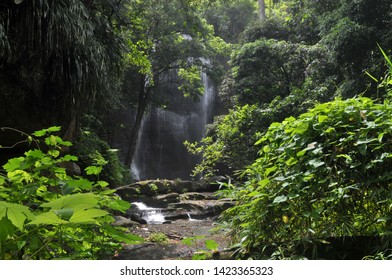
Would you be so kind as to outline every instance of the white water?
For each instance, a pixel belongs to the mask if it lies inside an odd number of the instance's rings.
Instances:
[[[187,213],[189,219],[187,220],[192,221],[197,221],[197,219],[193,219],[189,213]]]
[[[142,217],[145,221],[146,219],[147,224],[161,224],[165,222],[165,218],[161,212],[162,211],[158,208],[155,208],[149,207],[145,204],[141,202],[135,202],[131,204],[134,205],[142,212],[141,219]]]
[[[166,108],[150,107],[141,124],[140,133],[131,167],[132,172],[136,180],[142,180],[159,178],[174,179],[190,179],[190,175],[195,165],[201,161],[201,157],[190,154],[183,143],[186,141],[193,142],[200,141],[205,135],[205,126],[212,121],[214,113],[215,95],[215,88],[213,84],[206,74],[202,74],[202,80],[204,87],[204,94],[198,102],[193,102],[190,98],[186,98],[178,91],[177,87],[169,83],[161,87],[157,94],[169,104]],[[168,77],[168,81],[175,81],[176,77]]]

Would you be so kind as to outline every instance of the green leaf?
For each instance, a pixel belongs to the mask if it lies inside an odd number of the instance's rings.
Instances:
[[[105,224],[102,228],[103,230],[117,240],[121,242],[123,242],[127,244],[139,244],[144,243],[144,239],[142,237],[135,235],[130,234],[126,234],[122,232],[117,230],[113,227],[109,225]]]
[[[21,169],[21,164],[24,160],[24,157],[19,157],[17,158],[13,158],[9,160],[8,161],[3,167],[4,168],[6,172],[10,172],[14,171],[18,169]]]
[[[387,62],[389,67],[392,68],[392,62],[388,56],[381,47],[379,44],[378,46],[381,52],[384,57],[384,58]]]
[[[277,170],[278,167],[277,166],[273,166],[271,167],[270,167],[266,169],[264,174],[266,175],[264,176],[267,176],[271,173]]]
[[[35,149],[36,150],[31,150],[26,152],[25,155],[29,157],[37,158],[38,159],[42,159],[45,155],[41,150]]]
[[[47,153],[51,156],[55,158],[56,158],[60,155],[60,151],[58,150],[49,150]]]
[[[324,115],[319,115],[318,118],[318,122],[321,123],[325,121],[327,118],[328,120],[328,116]]]
[[[2,207],[0,203],[0,219],[3,219],[1,218],[6,217],[7,209],[6,207]]]
[[[267,185],[269,185],[267,184],[271,181],[270,180],[266,178],[267,179],[264,179],[260,181],[258,181],[258,185],[263,188]]]
[[[58,143],[58,139],[59,141],[60,137],[53,135],[51,135],[45,139],[45,143],[49,146],[56,146]]]
[[[362,156],[366,156],[367,152],[367,145],[365,144],[361,144],[363,145],[359,145],[358,148],[359,151]]]
[[[205,260],[207,257],[206,253],[204,252],[197,252],[192,256],[192,260]]]
[[[279,196],[274,199],[273,204],[276,204],[286,202],[288,198],[286,197],[288,196],[281,195],[283,196]]]
[[[216,241],[212,240],[206,240],[205,243],[207,249],[212,250],[217,250],[219,246],[218,242],[217,244]]]
[[[325,164],[326,163],[318,159],[313,159],[309,161],[309,164],[315,168],[317,168]]]
[[[78,161],[78,157],[71,155],[66,155],[60,159],[63,161]]]
[[[3,186],[5,184],[6,180],[6,178],[1,175],[0,176],[0,186]]]
[[[271,147],[269,145],[265,145],[265,147],[264,145],[262,149],[264,153],[269,153],[271,151]]]
[[[99,209],[85,209],[87,210],[77,209],[72,216],[69,221],[72,223],[96,223],[96,222],[95,218],[105,216],[109,214],[107,211]]]
[[[61,219],[64,220],[69,221],[72,216],[73,216],[74,212],[75,211],[71,208],[67,208],[65,209],[56,210],[52,211]]]
[[[25,223],[26,219],[30,219],[30,220],[34,219],[34,215],[31,212],[27,206],[11,203],[0,201],[0,218],[5,216],[6,215],[7,217],[12,223],[15,226],[19,229],[22,230],[24,226],[24,221]]]
[[[297,126],[294,128],[293,133],[294,134],[302,134],[308,130],[309,124],[304,122],[302,123],[301,123]]]
[[[65,224],[69,223],[69,222],[60,218],[56,215],[54,211],[50,211],[48,212],[47,212],[37,215],[35,219],[29,223],[27,224],[30,225],[42,225],[40,224],[49,225],[54,225]]]
[[[46,135],[47,131],[46,129],[41,129],[43,130],[36,131],[31,135],[33,135],[37,137],[41,137],[45,135]]]
[[[107,187],[108,185],[109,187],[109,183],[105,181],[97,181],[97,185],[103,188]]]
[[[7,240],[8,236],[12,236],[12,235],[15,231],[15,227],[10,220],[4,217],[0,220],[0,241],[3,241]]]
[[[86,194],[77,194],[67,195],[60,198],[47,203],[43,203],[40,207],[47,208],[51,208],[54,210],[58,210],[62,209],[71,208],[75,210],[83,209],[94,208],[98,205],[98,200],[96,195],[88,193],[84,193]]]
[[[115,199],[117,200],[112,200],[108,203],[108,207],[113,210],[119,211],[123,213],[125,213],[130,207],[130,203],[126,201],[119,199]]]
[[[192,246],[195,242],[195,239],[193,237],[189,237],[184,239],[181,241],[181,242],[186,245],[188,246]]]
[[[368,72],[366,70],[365,73],[366,74],[372,79],[376,82],[378,83],[379,82],[378,79],[377,79]]]
[[[287,166],[291,166],[296,164],[298,161],[298,160],[292,157],[291,157],[285,162]]]
[[[100,166],[89,166],[85,168],[86,174],[89,175],[99,175],[101,173],[102,169],[102,167]]]
[[[345,158],[347,163],[351,163],[353,161],[351,157],[349,155],[345,154],[340,154],[336,156],[337,158],[344,157]]]
[[[382,217],[378,219],[377,222],[387,222],[392,219],[391,218],[391,217]]]
[[[81,179],[74,180],[70,180],[66,182],[67,187],[70,189],[75,190],[73,189],[85,190],[89,191],[90,190],[93,188],[93,184],[89,180],[81,178]]]
[[[296,156],[299,157],[301,157],[305,155],[308,149],[304,149],[302,150],[298,152],[297,152]]]
[[[21,230],[23,229],[24,223],[26,219],[26,216],[23,211],[20,211],[20,210],[13,207],[7,209],[7,216],[8,218],[12,223],[14,225]]]

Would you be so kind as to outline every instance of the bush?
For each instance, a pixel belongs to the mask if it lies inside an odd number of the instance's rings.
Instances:
[[[331,243],[331,237],[335,240],[350,237],[373,237],[378,240],[370,250],[371,253],[381,252],[391,247],[392,219],[392,151],[392,133],[390,129],[392,125],[392,105],[389,100],[379,104],[368,98],[361,97],[345,100],[337,99],[331,102],[320,104],[297,118],[291,117],[280,123],[272,123],[265,135],[256,143],[261,146],[258,158],[244,173],[248,181],[241,187],[232,189],[231,193],[238,201],[238,205],[226,211],[225,216],[240,244],[241,251],[259,257],[280,258],[317,257],[317,250],[321,248],[323,243]]]
[[[5,172],[0,174],[0,259],[100,259],[113,257],[116,251],[121,248],[122,242],[131,243],[143,242],[142,238],[124,233],[122,228],[115,228],[110,225],[115,219],[110,215],[115,211],[124,212],[131,206],[114,194],[114,190],[107,189],[108,183],[101,180],[91,180],[81,177],[68,175],[63,164],[76,161],[77,157],[70,155],[63,155],[64,147],[68,147],[72,144],[55,135],[61,127],[51,127],[27,136],[27,141],[36,147],[26,152],[23,156],[10,159],[3,167]],[[86,174],[98,176],[100,172],[99,166],[91,166],[86,168]]]
[[[78,157],[81,168],[83,170],[87,167],[92,165],[101,167],[102,171],[100,174],[100,179],[107,181],[112,188],[130,183],[131,179],[130,171],[120,162],[116,149],[111,149],[107,143],[99,138],[95,133],[87,131],[83,131],[81,135],[75,144],[72,150],[74,154]]]

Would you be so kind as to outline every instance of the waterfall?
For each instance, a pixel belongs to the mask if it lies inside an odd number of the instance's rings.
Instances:
[[[148,224],[161,224],[165,222],[165,218],[160,209],[159,208],[155,208],[149,207],[145,204],[141,202],[134,202],[131,204],[137,207],[137,208],[141,213],[141,218],[145,220]]]
[[[168,99],[168,105],[166,109],[154,107],[150,108],[142,123],[133,163],[131,167],[132,171],[136,178],[140,180],[161,178],[170,179],[190,179],[190,175],[195,165],[200,162],[201,158],[190,154],[186,149],[183,143],[185,140],[192,142],[201,140],[205,135],[205,126],[213,121],[213,111],[215,99],[215,89],[213,84],[206,74],[202,73],[202,79],[204,86],[204,93],[197,102],[183,96],[175,86],[167,86],[161,87],[158,94]]]

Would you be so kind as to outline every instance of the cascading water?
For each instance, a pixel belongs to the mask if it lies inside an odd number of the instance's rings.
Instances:
[[[149,111],[142,123],[136,151],[131,168],[135,177],[140,180],[160,178],[171,179],[190,179],[190,175],[195,165],[200,162],[201,158],[190,154],[184,145],[184,141],[188,141],[193,142],[201,140],[205,133],[205,126],[213,120],[213,110],[215,99],[215,88],[206,74],[202,74],[202,79],[204,86],[204,94],[197,103],[189,98],[183,97],[175,86],[167,86],[162,88],[158,93],[168,99],[168,105],[165,109],[153,107]]]
[[[138,211],[141,213],[140,218],[144,219],[147,223],[148,224],[162,224],[165,222],[165,218],[160,209],[158,208],[149,207],[145,204],[141,202],[135,202],[131,204],[138,208]]]

